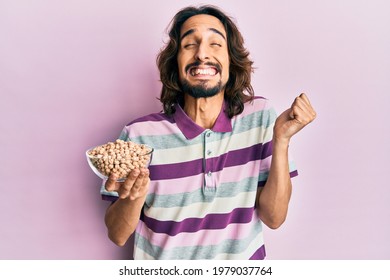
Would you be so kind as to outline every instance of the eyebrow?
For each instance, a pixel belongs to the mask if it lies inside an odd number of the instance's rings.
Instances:
[[[217,34],[218,34],[223,37],[223,39],[227,40],[226,39],[224,35],[223,34],[223,33],[218,30],[214,28],[208,28],[208,30],[209,30]],[[195,29],[191,29],[187,31],[181,36],[180,40],[181,38],[181,40],[185,37],[195,32]]]

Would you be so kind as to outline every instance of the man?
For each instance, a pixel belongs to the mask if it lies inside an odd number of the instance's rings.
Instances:
[[[292,106],[276,118],[275,112],[265,98],[255,97],[250,82],[252,64],[244,47],[242,36],[230,18],[213,6],[186,7],[177,13],[171,24],[169,44],[159,53],[157,61],[163,86],[161,96],[164,112],[143,117],[132,122],[125,127],[120,138],[150,145],[155,149],[152,162],[148,169],[133,170],[124,183],[116,183],[116,176],[112,174],[101,191],[105,198],[116,196],[107,211],[105,219],[110,239],[118,245],[124,245],[130,236],[135,232],[134,259],[264,259],[265,251],[262,233],[262,223],[275,230],[285,221],[292,188],[290,178],[298,174],[288,157],[288,148],[291,137],[314,119],[316,115],[306,95],[302,94],[294,100]]]

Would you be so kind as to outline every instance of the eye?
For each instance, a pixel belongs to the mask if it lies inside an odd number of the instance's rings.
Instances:
[[[218,43],[211,43],[211,47],[212,46],[222,47],[222,45]]]
[[[188,43],[183,46],[185,49],[188,49],[193,47],[197,44],[193,43]]]

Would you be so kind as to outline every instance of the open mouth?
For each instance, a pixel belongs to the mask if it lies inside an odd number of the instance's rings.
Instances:
[[[201,64],[196,62],[186,66],[186,69],[185,70],[193,77],[198,77],[207,76],[211,77],[217,75],[219,72],[220,74],[220,67],[218,64],[208,63],[200,65]]]
[[[191,67],[189,71],[190,75],[195,77],[196,76],[215,76],[218,72],[218,70],[217,69],[213,67],[203,68],[195,67]]]

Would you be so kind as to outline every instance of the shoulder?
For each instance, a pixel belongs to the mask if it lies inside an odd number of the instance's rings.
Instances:
[[[251,128],[260,126],[265,127],[269,127],[275,121],[277,116],[275,111],[268,98],[259,96],[255,96],[255,98],[251,101],[244,103],[244,108],[243,112],[239,115],[233,117],[233,121],[235,126],[240,126],[251,127]]]
[[[158,112],[160,113],[154,113],[143,116],[135,119],[128,123],[126,126],[131,126],[136,124],[141,125],[144,123],[153,122],[165,122],[174,123],[174,119],[171,117],[162,112]]]
[[[169,116],[162,112],[158,113],[154,113],[143,116],[135,119],[128,123],[123,129],[121,133],[121,137],[128,139],[133,138],[154,136],[170,134],[175,130],[176,125],[173,117]]]
[[[251,115],[257,117],[256,115],[261,114],[268,114],[273,112],[274,110],[269,99],[266,98],[261,96],[255,96],[253,100],[248,102],[244,103],[244,108],[243,112],[239,115],[236,117],[241,118],[246,117]]]

